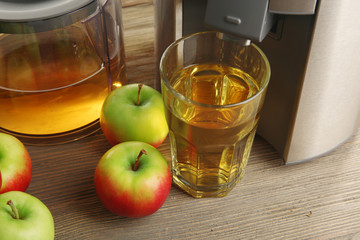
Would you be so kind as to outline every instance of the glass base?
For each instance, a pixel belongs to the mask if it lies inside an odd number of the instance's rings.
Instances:
[[[244,171],[235,181],[230,184],[225,184],[215,189],[211,189],[207,187],[201,188],[203,187],[196,186],[192,186],[183,179],[179,179],[173,172],[173,183],[190,195],[195,198],[219,197],[225,197],[236,185],[241,180],[243,176]]]
[[[100,126],[99,119],[98,119],[82,127],[69,131],[55,134],[45,135],[36,135],[24,134],[16,132],[10,131],[0,127],[0,132],[6,133],[14,136],[18,138],[23,143],[27,145],[54,145],[66,143],[78,140],[90,135],[100,130]]]

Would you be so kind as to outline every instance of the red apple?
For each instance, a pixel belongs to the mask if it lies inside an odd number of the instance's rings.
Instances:
[[[2,183],[0,186],[0,193],[4,193],[10,191],[25,191],[27,188],[29,186],[32,174],[32,163],[29,155],[27,150],[21,141],[15,137],[11,135],[3,133],[0,133],[0,167]]]
[[[158,91],[148,86],[141,84],[129,84],[112,91],[105,100],[101,110],[100,121],[101,127],[106,137],[111,144],[115,145],[121,142],[130,141],[139,141],[148,143],[156,148],[161,145],[167,136],[168,132],[169,131],[164,112],[164,106],[162,96]]]
[[[147,216],[157,211],[163,204],[168,196],[171,186],[171,177],[169,168],[167,162],[158,150],[150,145],[142,142],[131,141],[118,144],[106,152],[97,165],[95,173],[95,186],[97,194],[105,207],[114,213],[125,217],[136,218]]]

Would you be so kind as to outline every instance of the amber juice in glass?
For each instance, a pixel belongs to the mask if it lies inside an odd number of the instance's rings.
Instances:
[[[101,107],[104,100],[113,87],[109,85],[109,70],[101,56],[101,51],[95,47],[82,23],[78,23],[59,29],[41,33],[11,35],[11,38],[5,34],[0,35],[1,41],[4,48],[0,49],[0,126],[3,131],[8,132],[24,139],[25,143],[31,143],[33,137],[44,144],[62,142],[76,139],[79,135],[68,138],[65,137],[84,130],[90,132],[96,130]],[[111,60],[110,71],[116,75],[112,77],[118,81],[111,82],[117,86],[124,84],[124,66],[116,57]],[[60,136],[60,140],[56,137]]]
[[[234,42],[229,42],[222,39],[214,32],[207,32],[193,35],[177,41],[166,50],[161,61],[160,68],[162,80],[162,91],[166,108],[167,119],[170,131],[170,137],[172,161],[172,174],[174,183],[196,198],[205,197],[219,197],[227,195],[242,177],[247,163],[260,114],[261,109],[270,75],[269,65],[265,56],[255,45],[244,47]]]

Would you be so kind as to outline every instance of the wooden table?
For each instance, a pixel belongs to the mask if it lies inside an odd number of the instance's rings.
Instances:
[[[173,185],[169,197],[161,209],[153,215],[139,219],[129,219],[112,214],[101,204],[95,192],[93,181],[95,167],[103,154],[111,147],[100,131],[77,142],[53,146],[27,146],[33,161],[33,177],[27,192],[39,198],[48,206],[54,217],[56,230],[56,239],[72,239],[81,240],[104,239],[108,240],[115,239],[360,239],[360,132],[358,132],[344,144],[326,156],[308,162],[286,167],[273,148],[259,137],[256,138],[244,178],[226,198],[194,199]],[[155,77],[153,46],[153,8],[150,1],[130,1],[124,1],[123,17],[129,82],[137,82],[152,83]],[[167,140],[159,149],[167,160],[170,161],[169,141]]]

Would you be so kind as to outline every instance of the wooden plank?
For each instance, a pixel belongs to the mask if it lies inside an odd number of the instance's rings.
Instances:
[[[153,4],[153,0],[121,0],[122,6],[123,8],[132,7],[139,5],[148,4]]]
[[[134,7],[123,8],[122,13],[123,19],[125,48],[128,83],[141,82],[154,87],[155,75],[154,41],[154,10],[153,5],[144,4],[142,5],[137,5]]]

